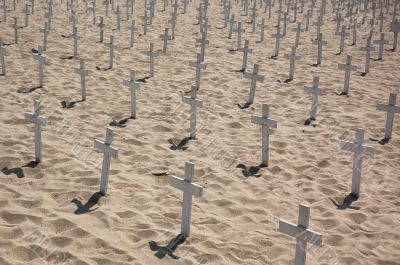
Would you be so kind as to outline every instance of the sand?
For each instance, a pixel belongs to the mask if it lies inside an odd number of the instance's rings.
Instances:
[[[399,92],[399,52],[384,51],[384,61],[371,61],[370,73],[362,77],[365,54],[359,48],[365,46],[368,27],[360,27],[356,46],[348,46],[352,40],[347,38],[344,53],[337,55],[340,37],[334,34],[336,26],[332,5],[328,3],[324,26],[321,31],[329,43],[323,49],[322,66],[311,67],[316,61],[316,47],[311,41],[315,36],[315,26],[301,35],[301,44],[297,51],[301,58],[296,65],[295,80],[285,84],[290,63],[282,57],[293,46],[296,23],[289,23],[286,37],[282,39],[280,54],[277,60],[268,59],[274,54],[276,13],[272,19],[260,11],[259,16],[267,19],[266,41],[259,43],[259,31],[251,33],[250,17],[241,16],[240,5],[234,2],[233,14],[243,22],[246,29],[242,39],[249,39],[253,53],[249,55],[248,72],[256,62],[265,81],[258,83],[254,105],[240,110],[236,104],[247,101],[250,83],[240,72],[242,53],[228,51],[236,46],[236,35],[227,40],[228,29],[220,29],[223,25],[222,7],[218,1],[211,1],[208,14],[210,27],[208,31],[209,45],[206,49],[206,70],[202,71],[201,86],[198,96],[204,103],[204,107],[198,110],[198,139],[189,142],[186,150],[172,150],[169,138],[178,142],[189,135],[189,106],[183,104],[181,98],[194,83],[195,71],[189,64],[199,51],[195,39],[201,36],[195,18],[199,1],[190,2],[187,14],[179,14],[175,40],[169,41],[167,53],[159,53],[156,59],[155,76],[142,83],[137,102],[137,119],[128,121],[126,128],[114,127],[114,146],[119,149],[119,157],[111,161],[109,188],[107,197],[96,198],[100,180],[102,155],[93,151],[93,139],[104,140],[106,128],[112,120],[128,118],[130,114],[130,92],[121,81],[128,78],[130,69],[136,69],[138,78],[148,77],[148,57],[143,54],[153,41],[158,52],[163,46],[159,36],[163,33],[172,8],[162,13],[162,2],[158,1],[156,14],[147,36],[139,35],[133,49],[129,49],[128,21],[123,20],[120,31],[113,30],[116,25],[115,17],[106,18],[105,41],[113,34],[117,45],[113,70],[97,71],[96,66],[103,68],[108,65],[108,48],[99,42],[98,28],[93,26],[91,13],[85,14],[83,1],[78,11],[79,52],[89,70],[87,102],[77,103],[72,109],[62,109],[60,102],[80,99],[80,79],[72,70],[79,67],[79,59],[60,59],[73,55],[73,40],[60,35],[69,35],[72,31],[65,5],[55,0],[51,34],[48,38],[44,87],[28,93],[20,93],[38,85],[37,61],[33,61],[31,49],[42,43],[43,34],[38,31],[44,24],[45,1],[36,1],[36,13],[30,17],[30,26],[19,30],[19,44],[7,46],[7,76],[0,76],[0,168],[14,169],[0,175],[0,264],[62,264],[67,265],[108,264],[294,264],[295,239],[278,232],[279,218],[296,223],[299,203],[311,205],[310,229],[324,234],[324,246],[308,248],[307,264],[389,265],[400,264],[400,181],[399,177],[400,155],[400,117],[396,117],[392,141],[384,146],[371,139],[381,139],[384,134],[386,114],[376,110],[376,102],[387,102],[390,92]],[[180,232],[182,192],[171,187],[168,182],[171,176],[183,176],[184,164],[188,159],[196,164],[194,182],[204,187],[203,199],[193,198],[191,236],[174,252],[181,259],[175,260],[169,257],[159,260],[149,248],[148,242],[154,240],[163,247]],[[340,150],[340,140],[353,140],[356,127],[365,128],[365,144],[375,147],[375,156],[364,160],[360,198],[347,209],[338,209],[332,201],[340,204],[350,191],[353,153]],[[24,112],[32,111],[35,98],[42,101],[42,115],[48,119],[48,126],[42,130],[43,162],[35,167],[23,166],[34,159],[34,126],[24,122]],[[261,114],[262,103],[270,105],[270,117],[278,122],[278,128],[270,131],[270,164],[268,168],[257,168],[261,160],[261,127],[250,122],[251,114]],[[320,76],[320,86],[326,89],[327,95],[320,97],[317,127],[303,126],[311,105],[311,96],[303,92],[303,86],[311,84],[314,75]],[[338,63],[345,63],[347,53],[351,54],[358,69],[351,74],[350,97],[338,96],[333,92],[342,92],[344,72],[338,69]],[[23,25],[22,0],[17,12],[9,11],[7,23],[0,22],[0,35],[6,43],[13,44],[12,16],[17,16]],[[137,1],[134,14],[141,34],[143,29],[139,16],[143,15],[143,2]],[[384,48],[391,49],[393,36],[389,31],[390,15],[385,23],[386,36],[391,42]],[[103,4],[98,1],[98,15],[104,15]],[[373,39],[380,37],[376,25]],[[311,22],[316,22],[318,14],[316,10]],[[242,171],[243,165],[253,173]],[[370,57],[378,57],[375,50]]]

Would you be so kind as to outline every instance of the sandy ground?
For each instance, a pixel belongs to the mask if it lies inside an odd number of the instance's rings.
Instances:
[[[267,18],[266,41],[259,43],[259,29],[251,34],[250,17],[243,16],[239,3],[233,3],[233,14],[243,22],[246,29],[242,39],[249,39],[253,53],[249,55],[248,72],[258,63],[266,81],[258,83],[255,101],[250,108],[240,110],[236,104],[247,100],[250,83],[239,72],[243,53],[228,51],[236,46],[236,34],[227,40],[227,28],[223,29],[222,7],[218,1],[210,1],[208,38],[210,43],[206,50],[207,69],[202,72],[201,87],[197,97],[204,101],[204,107],[198,110],[198,139],[188,143],[186,150],[172,150],[168,139],[181,140],[189,134],[189,106],[182,104],[181,98],[194,82],[195,71],[188,63],[194,60],[199,49],[194,40],[200,36],[196,21],[198,0],[189,3],[187,14],[179,14],[175,40],[169,41],[167,54],[159,53],[156,59],[155,76],[142,84],[137,100],[138,116],[123,128],[114,127],[114,146],[119,149],[119,157],[111,162],[109,193],[94,205],[89,200],[99,189],[102,155],[93,151],[93,139],[104,140],[106,128],[113,119],[129,118],[130,112],[130,92],[121,81],[128,78],[130,69],[135,69],[139,79],[148,76],[148,59],[143,53],[153,41],[158,52],[163,46],[159,36],[164,32],[172,7],[161,13],[162,2],[158,1],[156,14],[147,36],[142,36],[143,28],[139,16],[143,15],[143,1],[136,1],[134,15],[139,27],[135,48],[129,49],[128,21],[123,20],[120,31],[115,30],[115,16],[106,18],[105,41],[112,33],[119,47],[115,52],[114,69],[107,71],[97,71],[96,66],[107,67],[108,49],[98,41],[98,28],[92,25],[92,13],[85,14],[83,1],[78,9],[79,52],[91,73],[88,79],[88,99],[70,109],[61,108],[60,102],[80,99],[80,80],[73,70],[79,66],[79,59],[60,59],[73,54],[73,40],[61,37],[72,32],[65,5],[55,0],[53,23],[46,53],[45,86],[30,93],[20,93],[38,85],[37,62],[32,59],[31,49],[42,43],[43,34],[38,31],[44,24],[45,1],[36,1],[36,13],[30,17],[30,26],[19,30],[19,44],[13,44],[12,18],[16,15],[23,26],[23,2],[19,3],[17,11],[9,10],[7,23],[0,22],[0,36],[8,45],[6,59],[8,74],[0,77],[1,96],[0,113],[0,168],[14,169],[0,175],[0,264],[75,264],[294,264],[295,239],[278,232],[279,218],[296,223],[299,203],[311,205],[310,229],[324,234],[324,246],[308,249],[307,264],[389,265],[400,264],[400,178],[400,117],[396,117],[392,141],[384,146],[373,140],[383,138],[386,114],[376,110],[376,102],[388,102],[389,92],[399,92],[399,52],[384,51],[384,61],[371,61],[370,73],[363,78],[360,74],[364,66],[364,52],[358,50],[365,45],[368,26],[359,28],[357,45],[351,47],[351,38],[346,39],[345,53],[338,55],[340,37],[334,34],[336,25],[329,1],[322,31],[329,44],[324,47],[322,65],[318,67],[309,66],[316,62],[316,47],[311,41],[315,36],[315,25],[302,35],[298,53],[301,57],[296,66],[295,80],[283,84],[288,74],[289,62],[282,57],[294,44],[294,23],[289,23],[287,36],[282,39],[280,54],[277,60],[268,59],[274,53],[276,12],[270,20],[261,10],[257,19]],[[182,176],[185,160],[192,160],[196,167],[194,181],[204,187],[204,198],[193,200],[192,229],[190,238],[174,252],[180,260],[174,260],[169,257],[159,260],[149,248],[148,242],[152,240],[164,246],[180,232],[182,193],[169,185],[170,175]],[[354,140],[354,130],[358,127],[365,128],[365,143],[375,148],[375,157],[365,159],[362,178],[361,197],[350,208],[338,209],[332,201],[341,203],[350,191],[353,153],[340,151],[340,140]],[[278,128],[270,132],[270,165],[251,176],[237,166],[244,165],[254,173],[261,160],[261,127],[250,122],[251,114],[260,114],[262,103],[270,104],[270,116],[278,122]],[[34,99],[42,100],[42,113],[48,120],[48,126],[42,128],[43,162],[35,167],[23,166],[34,159],[33,126],[24,122],[24,112],[33,110]],[[314,75],[320,76],[320,84],[328,93],[320,98],[317,127],[302,125],[308,115],[312,97],[303,92],[303,86],[311,84]],[[344,72],[338,69],[338,63],[344,63],[349,53],[358,69],[351,76],[350,97],[338,96],[334,93],[342,91]],[[386,35],[390,42],[385,48],[390,50],[394,35],[389,32],[390,15],[384,23]],[[98,0],[98,15],[104,15],[104,5]],[[380,28],[376,25],[373,40],[378,39]],[[318,14],[316,9],[311,22],[315,22]],[[162,171],[169,175],[154,176]],[[370,57],[377,58],[376,50]]]

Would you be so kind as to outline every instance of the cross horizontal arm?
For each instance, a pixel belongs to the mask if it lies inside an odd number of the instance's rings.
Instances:
[[[41,116],[36,116],[35,114],[26,112],[25,115],[25,121],[29,123],[33,123],[38,124],[42,126],[46,126],[47,124],[47,119],[45,117]]]
[[[263,125],[273,128],[277,128],[277,122],[274,120],[262,117],[263,116],[256,115],[252,115],[251,119],[251,123]]]
[[[400,113],[400,106],[397,106],[387,105],[383,103],[378,103],[377,106],[377,110],[379,110],[391,113]]]
[[[194,105],[199,108],[202,108],[203,106],[203,101],[202,101],[198,99],[194,99],[190,97],[186,96],[183,96],[182,98],[182,102],[190,105]]]
[[[196,197],[202,197],[203,189],[203,187],[197,184],[188,182],[181,178],[173,176],[170,180],[170,185],[185,192],[189,192],[191,194]]]
[[[313,231],[283,220],[279,220],[279,231],[283,233],[309,243],[313,244],[317,246],[321,246],[323,241],[323,237],[322,234]]]
[[[96,139],[94,143],[94,149],[99,151],[114,158],[117,158],[118,154],[118,149],[117,149],[114,147],[106,144],[102,141]]]

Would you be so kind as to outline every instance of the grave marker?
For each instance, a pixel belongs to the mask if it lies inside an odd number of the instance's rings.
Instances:
[[[175,176],[172,177],[170,181],[171,186],[178,189],[183,191],[182,221],[181,228],[181,233],[186,237],[188,237],[190,233],[191,208],[192,204],[192,196],[198,197],[202,197],[203,191],[203,187],[192,182],[194,174],[194,163],[187,161],[185,163],[185,171],[183,179]]]
[[[342,95],[348,95],[349,91],[350,77],[351,71],[355,71],[357,68],[356,66],[351,64],[352,60],[352,56],[348,55],[347,54],[346,64],[339,64],[338,67],[341,70],[345,70],[345,72],[344,85]]]
[[[257,81],[263,82],[264,80],[264,76],[260,75],[258,75],[259,67],[259,65],[258,64],[254,64],[253,71],[252,73],[248,72],[244,72],[243,74],[244,78],[249,79],[251,79],[251,83],[250,90],[249,98],[247,102],[248,105],[253,104],[256,90],[256,85]]]
[[[139,28],[135,27],[135,20],[133,20],[132,19],[131,24],[129,27],[131,35],[130,42],[130,47],[132,48],[134,47],[135,37],[135,31],[139,30],[137,29]]]
[[[343,24],[340,32],[336,32],[335,35],[337,35],[341,37],[340,42],[340,49],[339,54],[343,52],[344,51],[345,37],[349,36],[351,34],[347,33],[346,32],[346,26],[344,25]]]
[[[48,26],[47,22],[45,22],[44,27],[45,28],[41,28],[40,31],[40,32],[44,34],[43,45],[43,50],[44,52],[47,48],[47,36],[49,35],[50,31],[48,28]]]
[[[322,95],[325,95],[325,89],[319,87],[319,78],[318,76],[314,76],[313,78],[313,82],[312,86],[304,86],[304,92],[312,94],[313,99],[312,100],[311,108],[310,112],[310,116],[309,120],[311,121],[315,121],[317,116],[318,102],[318,97]]]
[[[365,51],[365,64],[364,75],[368,73],[369,72],[370,62],[370,55],[371,51],[375,51],[375,47],[372,47],[371,44],[372,37],[370,35],[367,39],[367,42],[366,47],[362,47],[358,50],[363,51]]]
[[[263,42],[264,40],[265,30],[267,29],[267,25],[265,24],[265,20],[263,17],[262,20],[261,24],[258,24],[258,25],[260,28],[260,41],[258,42]]]
[[[137,118],[136,111],[136,91],[139,90],[140,86],[140,82],[136,82],[136,74],[135,70],[131,69],[130,72],[130,80],[123,80],[123,85],[129,88],[131,96],[131,119],[135,119]]]
[[[0,57],[1,71],[1,75],[6,75],[6,70],[5,59],[6,49],[3,42],[0,37]]]
[[[110,43],[106,43],[105,45],[107,48],[108,46],[110,50],[109,55],[109,69],[112,69],[113,65],[114,53],[114,48],[115,48],[118,46],[114,44],[114,40],[113,36],[110,36]]]
[[[106,138],[104,142],[100,140],[96,139],[95,138],[94,145],[94,149],[99,151],[104,154],[102,166],[101,182],[100,187],[100,192],[104,197],[107,193],[108,183],[111,158],[117,158],[118,154],[118,149],[116,149],[113,145],[112,147],[113,135],[113,131],[111,128],[107,128],[106,133]]]
[[[170,36],[168,34],[169,29],[167,28],[165,28],[165,30],[164,34],[161,34],[160,37],[163,41],[163,47],[162,52],[166,53],[165,52],[167,51],[167,47],[168,41],[170,38]]]
[[[317,61],[316,65],[320,65],[322,60],[322,46],[326,46],[327,45],[327,41],[323,39],[323,34],[321,33],[319,33],[319,35],[317,39],[315,40],[313,40],[313,44],[316,45],[318,45],[317,60]]]
[[[393,47],[392,51],[395,51],[397,47],[397,42],[398,34],[400,31],[400,21],[399,23],[398,19],[396,19],[392,22],[391,27],[391,33],[392,31],[394,35],[393,42]]]
[[[384,140],[388,142],[391,139],[393,126],[394,118],[394,114],[396,113],[400,113],[400,106],[396,106],[396,100],[397,94],[393,93],[390,93],[389,99],[389,103],[388,104],[380,103],[377,104],[377,110],[383,111],[387,112],[387,115],[385,133]]]
[[[233,32],[237,33],[237,51],[241,46],[241,37],[242,33],[246,32],[244,31],[246,30],[242,29],[242,23],[240,22],[238,22],[238,24],[237,28],[234,29]]]
[[[156,52],[154,52],[154,44],[152,43],[150,43],[150,50],[145,52],[145,56],[146,55],[150,57],[149,68],[150,66],[150,77],[153,77],[154,75],[154,57],[156,56]]]
[[[374,148],[364,145],[364,129],[360,128],[356,128],[356,138],[354,142],[352,142],[341,140],[341,148],[342,150],[354,152],[353,166],[352,183],[352,189],[351,194],[357,198],[359,197],[360,191],[360,186],[362,166],[362,162],[365,155],[373,156],[374,152]]]
[[[273,56],[274,57],[278,57],[279,53],[280,44],[280,40],[283,36],[284,35],[280,33],[280,26],[277,26],[277,30],[276,34],[272,34],[271,36],[276,38],[275,52]]]
[[[29,16],[31,13],[28,7],[28,4],[25,4],[25,10],[24,8],[23,12],[25,15],[25,27],[28,27],[29,23]]]
[[[41,116],[40,111],[40,101],[36,100],[35,99],[34,105],[34,109],[33,113],[26,112],[25,115],[25,121],[29,123],[34,123],[35,125],[35,161],[38,163],[42,162],[42,158],[41,137],[41,126],[46,126],[47,124],[47,119],[43,116]]]
[[[201,56],[201,62],[204,62],[205,56],[205,49],[207,44],[209,44],[209,40],[206,37],[206,33],[204,32],[202,32],[202,38],[200,39],[196,39],[196,43],[199,43],[201,48],[200,54]]]
[[[80,39],[80,35],[79,37],[77,30],[77,27],[74,27],[73,32],[70,36],[74,41],[74,57],[76,58],[78,55],[78,40]]]
[[[285,54],[285,59],[289,59],[290,61],[290,66],[288,80],[290,81],[294,79],[295,65],[295,61],[300,59],[300,56],[296,55],[296,46],[293,46],[290,54]]]
[[[190,117],[190,129],[189,138],[193,140],[194,139],[196,139],[197,130],[196,127],[196,114],[197,108],[202,108],[203,106],[203,101],[200,100],[196,98],[196,94],[198,89],[200,89],[196,86],[192,86],[191,89],[191,95],[189,96],[183,96],[182,98],[182,102],[191,106]]]
[[[84,59],[82,58],[80,58],[80,68],[74,69],[74,71],[75,73],[80,75],[81,79],[81,91],[82,99],[80,100],[85,101],[86,99],[86,76],[90,75],[89,74],[89,70],[85,69],[84,68]]]
[[[298,224],[297,225],[284,220],[279,220],[279,231],[285,234],[296,238],[296,244],[295,265],[305,265],[306,261],[306,256],[307,244],[310,243],[317,246],[322,246],[323,236],[319,233],[315,232],[309,229],[309,225],[310,207],[300,203],[299,208]]]
[[[243,56],[242,65],[240,71],[244,72],[246,70],[248,58],[248,54],[251,53],[252,53],[253,50],[249,48],[249,40],[245,40],[245,43],[243,48],[240,48],[239,46],[238,50],[239,52],[243,52]]]
[[[384,32],[381,32],[380,35],[380,39],[378,40],[374,40],[373,43],[375,44],[379,44],[378,53],[378,60],[382,60],[383,58],[384,44],[388,44],[390,42],[387,40],[385,40],[385,36]]]
[[[205,63],[201,61],[201,54],[198,53],[197,56],[197,60],[194,62],[190,62],[190,66],[195,67],[196,71],[195,83],[195,87],[197,87],[197,90],[200,89],[200,84],[201,72],[202,68],[203,70],[206,69],[206,65]]]
[[[298,22],[296,28],[292,28],[292,31],[296,32],[295,43],[295,47],[298,47],[300,44],[300,36],[301,32],[303,32],[306,30],[301,28],[301,22]]]
[[[264,166],[268,166],[269,164],[269,129],[272,128],[277,128],[277,123],[276,121],[269,118],[269,107],[267,104],[263,104],[262,107],[262,116],[256,115],[252,115],[251,118],[251,123],[262,125],[262,165]]]
[[[117,17],[117,30],[120,30],[120,20],[121,22],[120,17],[121,14],[120,7],[118,4],[116,11],[114,11],[114,15],[115,13]]]
[[[99,36],[99,42],[102,43],[103,43],[104,35],[104,29],[105,25],[104,22],[104,18],[102,17],[100,17],[100,22],[96,25],[98,26],[100,30],[99,34],[100,38]]]
[[[11,26],[14,30],[14,43],[17,44],[18,44],[18,30],[19,26],[18,25],[17,19],[18,18],[14,17],[14,21]]]
[[[43,54],[43,50],[42,46],[39,45],[38,48],[38,52],[33,54],[33,59],[38,61],[39,67],[39,88],[41,88],[43,87],[44,79],[44,69],[45,57]]]

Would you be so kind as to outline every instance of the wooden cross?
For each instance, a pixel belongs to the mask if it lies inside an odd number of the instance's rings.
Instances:
[[[241,46],[241,37],[242,33],[246,32],[244,31],[246,30],[242,29],[242,23],[240,22],[238,22],[238,24],[237,28],[233,29],[233,32],[237,33],[237,51]]]
[[[165,53],[167,51],[167,47],[168,41],[170,38],[170,36],[168,34],[169,29],[167,28],[165,28],[165,30],[164,34],[161,34],[160,37],[163,41],[163,47],[162,51]]]
[[[152,43],[150,43],[150,47],[149,51],[144,52],[144,54],[150,57],[150,63],[149,61],[150,69],[150,77],[153,77],[154,75],[154,57],[157,55],[155,51],[154,53],[154,44]]]
[[[317,64],[315,65],[320,65],[322,60],[322,46],[326,46],[327,45],[327,41],[323,39],[323,34],[321,33],[319,33],[318,38],[315,40],[313,40],[313,44],[316,45],[318,45],[317,60]]]
[[[74,57],[76,58],[78,55],[78,40],[80,39],[80,35],[79,37],[77,30],[77,27],[75,27],[73,28],[73,32],[74,33],[70,34],[70,36],[74,41]]]
[[[367,74],[369,72],[370,62],[370,55],[371,51],[375,51],[375,47],[372,47],[372,46],[371,42],[372,38],[370,35],[367,39],[367,42],[366,47],[362,47],[358,49],[361,51],[365,51],[365,65],[364,74]]]
[[[300,34],[306,30],[304,29],[302,29],[301,26],[301,22],[298,22],[296,28],[292,28],[292,31],[295,32],[296,32],[295,43],[295,47],[298,47],[300,44]]]
[[[100,21],[97,25],[100,29],[100,34],[99,32],[100,36],[99,34],[100,37],[99,42],[102,43],[103,43],[104,35],[104,29],[105,25],[104,22],[104,18],[102,17],[100,17]]]
[[[345,41],[345,37],[347,37],[351,34],[347,33],[346,32],[346,26],[344,25],[343,24],[340,32],[336,32],[335,35],[337,35],[341,37],[340,42],[340,52],[338,53],[342,53],[344,50]]]
[[[247,102],[247,104],[253,104],[255,95],[257,81],[263,82],[264,80],[264,76],[260,75],[258,75],[259,67],[259,65],[258,64],[254,64],[253,71],[252,73],[248,72],[244,72],[243,74],[244,78],[249,79],[251,79],[251,83],[250,90],[249,98]]]
[[[110,36],[110,43],[105,44],[106,47],[109,47],[110,51],[109,58],[109,69],[112,69],[113,65],[114,52],[114,48],[115,48],[118,46],[113,43],[114,39],[113,36]]]
[[[44,27],[45,28],[41,28],[40,31],[40,32],[44,34],[43,46],[43,50],[44,52],[47,48],[47,36],[49,35],[50,31],[48,28],[48,26],[47,22],[45,22]]]
[[[306,256],[307,244],[310,243],[317,246],[322,246],[323,238],[322,234],[316,232],[308,229],[309,225],[310,207],[304,204],[299,204],[299,210],[298,223],[297,225],[287,221],[283,220],[279,220],[279,231],[285,234],[296,238],[296,246],[295,261],[295,265],[305,265],[306,261]]]
[[[135,20],[133,20],[132,19],[131,24],[129,27],[131,35],[130,42],[130,47],[133,48],[134,46],[135,31],[139,30],[137,29],[139,28],[135,27]]]
[[[33,59],[37,60],[39,64],[39,86],[40,88],[43,87],[44,79],[44,67],[45,57],[43,54],[43,50],[42,46],[39,45],[38,48],[38,52],[33,54]]]
[[[135,70],[131,69],[130,72],[130,80],[123,80],[123,85],[129,88],[131,96],[131,119],[135,119],[137,118],[136,111],[136,92],[140,87],[140,83],[138,82],[136,82],[136,74]]]
[[[195,83],[195,87],[197,87],[197,91],[200,87],[200,78],[201,70],[204,69],[202,70],[206,69],[206,65],[205,63],[201,61],[201,54],[198,53],[197,56],[197,60],[194,62],[190,62],[190,66],[195,67],[196,71]]]
[[[43,116],[40,115],[40,101],[36,100],[35,99],[34,105],[34,109],[33,113],[26,112],[25,115],[25,121],[29,123],[34,123],[35,125],[35,161],[39,164],[42,160],[41,139],[41,126],[46,126],[47,124],[47,119]]]
[[[378,40],[374,40],[373,43],[375,44],[379,44],[378,53],[378,60],[382,60],[383,58],[384,45],[389,43],[389,41],[387,40],[385,40],[385,36],[384,32],[381,32],[380,35],[380,39]]]
[[[107,128],[106,133],[106,138],[104,142],[100,140],[96,139],[95,138],[94,145],[94,149],[99,151],[104,154],[102,168],[101,180],[100,189],[100,193],[105,196],[107,193],[108,181],[109,177],[109,173],[111,158],[117,158],[118,154],[118,149],[116,149],[113,145],[112,147],[113,135],[113,131],[111,128]]]
[[[86,69],[84,69],[84,59],[82,58],[80,58],[80,68],[73,69],[75,73],[80,75],[81,79],[81,91],[82,99],[80,100],[85,101],[86,99],[86,76],[88,76],[90,71]]]
[[[186,237],[188,237],[190,233],[191,209],[192,203],[192,196],[198,197],[202,197],[203,191],[203,187],[192,182],[194,175],[194,163],[187,161],[185,163],[185,169],[184,178],[181,178],[174,176],[170,179],[171,186],[180,190],[183,191],[183,197],[182,216],[181,233]]]
[[[239,47],[238,50],[239,52],[243,52],[243,56],[242,65],[240,71],[244,72],[246,70],[248,58],[248,54],[251,53],[252,53],[253,50],[249,48],[249,40],[245,40],[245,43],[243,48]]]
[[[277,30],[276,34],[272,34],[271,36],[276,38],[275,52],[273,56],[274,57],[278,57],[279,54],[280,40],[283,36],[284,35],[280,33],[280,26],[277,26]]]
[[[196,39],[196,43],[199,43],[201,47],[200,56],[201,54],[201,62],[204,62],[205,56],[205,49],[207,44],[209,44],[209,40],[206,37],[206,33],[204,32],[202,32],[202,36],[201,39]]]
[[[6,70],[5,59],[6,49],[3,42],[1,38],[0,39],[0,57],[1,71],[1,75],[6,75]]]
[[[120,30],[120,20],[121,22],[120,17],[121,14],[120,7],[118,4],[116,11],[113,13],[116,14],[117,18],[117,30]]]
[[[364,129],[360,128],[356,128],[356,138],[354,142],[352,142],[341,140],[341,150],[349,151],[354,152],[353,166],[352,183],[352,189],[351,194],[357,198],[359,197],[360,191],[360,183],[361,179],[362,163],[363,159],[366,155],[373,156],[374,152],[374,148],[364,145]]]
[[[17,19],[18,18],[14,17],[14,21],[11,26],[14,30],[14,40],[15,44],[18,44],[18,31],[19,27],[18,24]]]
[[[265,24],[265,20],[263,17],[262,20],[261,24],[258,24],[258,25],[260,28],[260,41],[258,42],[263,42],[264,40],[265,30],[266,30],[268,26]]]
[[[390,93],[389,99],[389,103],[388,104],[380,103],[377,104],[377,110],[379,110],[387,112],[386,126],[385,131],[385,135],[384,139],[385,141],[389,141],[391,139],[393,126],[394,118],[394,114],[396,113],[400,113],[400,106],[396,106],[396,100],[397,94],[393,93]]]
[[[300,59],[300,56],[298,55],[296,55],[296,46],[293,46],[290,54],[285,54],[285,59],[289,59],[290,61],[290,65],[288,81],[289,79],[290,81],[294,79],[295,65],[295,61]]]
[[[318,105],[318,97],[322,95],[325,95],[325,89],[319,87],[319,78],[318,76],[314,76],[313,78],[313,82],[312,86],[304,86],[304,92],[312,94],[312,98],[313,96],[310,112],[310,119],[311,121],[315,121],[316,120]]]
[[[277,122],[274,120],[269,118],[269,107],[267,104],[263,104],[262,107],[262,116],[256,115],[252,115],[251,118],[251,123],[262,125],[262,165],[264,166],[268,166],[269,164],[269,129],[272,128],[277,128]]]
[[[203,101],[200,100],[196,98],[196,94],[198,89],[199,88],[195,85],[191,87],[191,96],[183,96],[182,98],[182,102],[191,106],[190,117],[190,129],[189,138],[193,140],[196,139],[197,130],[196,127],[196,114],[197,108],[202,108],[203,106]]]
[[[338,64],[338,68],[341,70],[345,70],[344,86],[343,89],[342,95],[348,95],[349,91],[350,77],[351,71],[355,71],[357,68],[356,66],[351,64],[352,60],[352,56],[348,55],[347,54],[346,64]]]
[[[400,21],[399,23],[398,19],[396,19],[392,22],[391,27],[391,33],[392,31],[394,35],[393,42],[393,47],[392,51],[395,51],[397,47],[397,42],[398,34],[400,31]]]
[[[25,27],[28,27],[29,23],[29,16],[31,13],[28,7],[28,4],[25,4],[25,10],[24,8],[23,12],[25,15]]]

